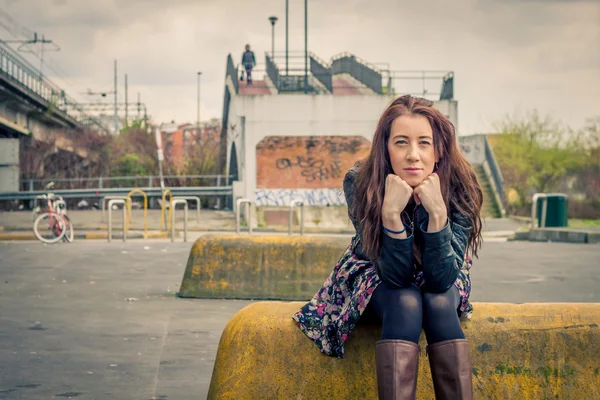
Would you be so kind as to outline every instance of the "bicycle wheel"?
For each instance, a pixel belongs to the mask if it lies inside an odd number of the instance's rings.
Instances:
[[[66,215],[62,215],[65,221],[66,226],[65,233],[64,237],[63,238],[64,241],[69,243],[73,242],[74,238],[74,230],[71,222],[68,216]]]
[[[44,243],[49,244],[54,244],[61,240],[65,236],[66,230],[65,221],[60,215],[56,214],[42,213],[35,221],[33,227],[34,233],[37,238]]]

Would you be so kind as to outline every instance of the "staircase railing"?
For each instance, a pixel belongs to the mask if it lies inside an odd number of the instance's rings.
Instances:
[[[336,74],[347,73],[372,90],[377,94],[382,94],[382,74],[376,67],[357,57],[350,53],[340,53],[332,58],[331,70],[334,75]]]
[[[310,69],[311,73],[330,93],[333,91],[332,76],[332,71],[331,67],[321,60],[315,55],[311,53],[310,56]]]
[[[235,94],[239,93],[239,89],[238,76],[237,69],[234,64],[233,61],[231,54],[229,54],[227,59],[226,74],[228,76],[229,76],[231,80],[235,90]]]
[[[488,141],[487,136],[484,136],[485,152],[485,161],[483,165],[484,169],[490,180],[495,197],[501,213],[503,217],[506,215],[505,209],[504,180],[500,169],[496,159]]]
[[[266,69],[267,75],[275,87],[279,92],[280,88],[279,84],[280,80],[280,75],[278,67],[276,65],[269,55],[265,55],[265,59]]]

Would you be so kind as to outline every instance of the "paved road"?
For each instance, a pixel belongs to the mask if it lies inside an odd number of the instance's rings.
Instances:
[[[200,221],[196,221],[196,210],[190,210],[188,221],[190,231],[236,230],[235,214],[230,211],[219,211],[207,209],[202,209],[200,215]],[[106,230],[107,221],[102,219],[100,210],[89,210],[85,211],[75,210],[69,210],[69,216],[76,230],[81,231],[99,229]],[[32,231],[33,215],[31,211],[0,212],[0,232],[3,228],[8,231],[15,230]],[[511,219],[486,219],[483,228],[484,233],[491,232],[505,231],[510,232],[515,231],[527,223]],[[147,213],[148,230],[160,230],[161,210],[150,209]],[[336,232],[343,230],[350,232],[353,228],[351,222],[348,220],[335,226],[328,226],[322,222],[319,226],[320,230]],[[134,230],[142,230],[144,226],[143,210],[133,210],[130,228]],[[114,213],[114,231],[119,231],[122,225],[121,221],[122,215],[120,211]],[[176,214],[177,230],[181,229],[183,224],[183,212],[179,209]],[[306,225],[308,229],[315,229],[314,225],[307,217]],[[287,231],[287,225],[276,228],[282,228]]]
[[[178,290],[191,244],[154,240],[123,243],[88,241],[64,245],[47,246],[34,242],[0,244],[0,399],[160,399],[201,399],[206,397],[220,335],[229,318],[251,301],[178,299],[172,294]],[[473,301],[510,302],[600,302],[600,246],[556,243],[487,242],[472,270],[474,285],[472,296]]]

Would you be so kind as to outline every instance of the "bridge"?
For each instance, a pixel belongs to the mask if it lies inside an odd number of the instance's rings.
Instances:
[[[45,141],[50,137],[59,136],[56,141],[57,145],[61,148],[68,148],[71,143],[64,131],[80,131],[86,129],[91,129],[108,133],[108,129],[98,121],[84,112],[82,106],[46,77],[43,77],[40,71],[19,54],[6,44],[0,42],[0,137],[12,137],[31,136],[35,139]]]

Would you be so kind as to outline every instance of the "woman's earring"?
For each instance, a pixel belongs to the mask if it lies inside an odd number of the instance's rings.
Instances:
[[[438,167],[438,163],[436,161],[434,164],[434,171],[437,171]]]

